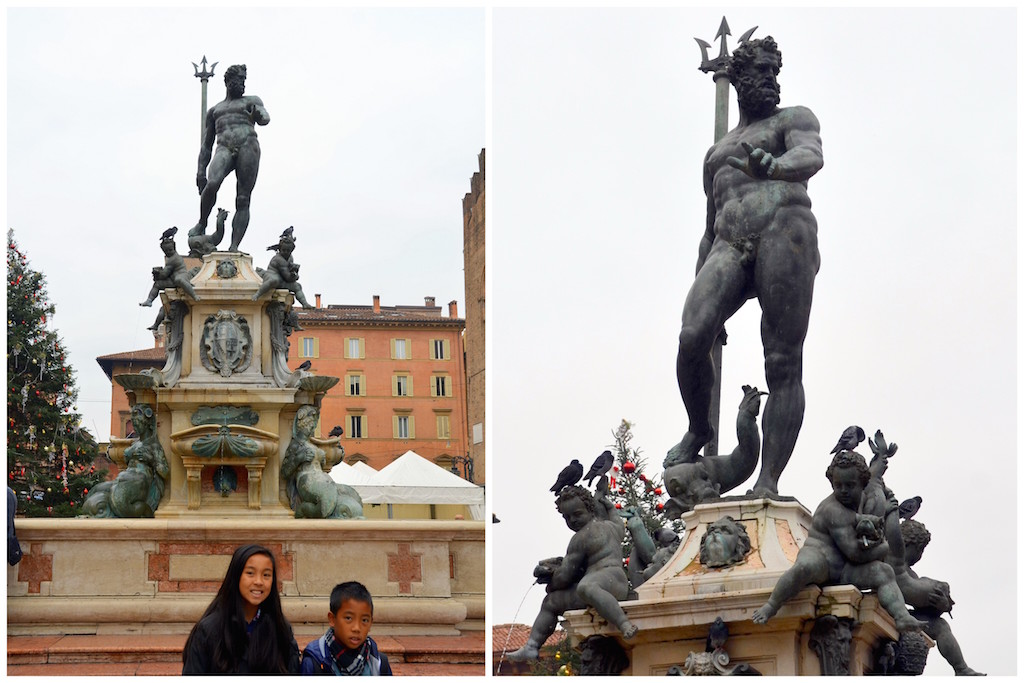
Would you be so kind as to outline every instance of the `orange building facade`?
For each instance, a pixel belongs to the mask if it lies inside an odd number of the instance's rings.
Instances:
[[[336,426],[342,427],[347,462],[363,461],[378,471],[409,449],[449,470],[454,459],[467,457],[466,377],[463,342],[464,320],[459,318],[455,301],[448,304],[448,316],[427,296],[423,306],[382,306],[376,295],[372,305],[331,305],[309,309],[296,309],[301,329],[290,335],[289,366],[293,368],[308,359],[315,374],[339,377],[341,382],[325,396],[321,405],[320,436],[325,436]],[[460,474],[462,460],[456,460]]]
[[[323,398],[318,436],[326,436],[334,426],[342,426],[346,462],[362,461],[379,470],[410,449],[450,471],[454,460],[459,474],[464,475],[468,444],[465,355],[463,343],[464,320],[459,318],[456,302],[449,303],[446,317],[431,297],[425,297],[424,305],[381,306],[376,295],[372,305],[331,305],[320,308],[317,294],[317,309],[295,308],[301,328],[290,335],[289,367],[294,368],[309,359],[313,373],[341,378],[339,383]],[[96,359],[108,377],[164,366],[166,354],[159,334],[154,348],[106,355]],[[127,396],[121,386],[112,382],[111,436],[126,437],[131,428]]]

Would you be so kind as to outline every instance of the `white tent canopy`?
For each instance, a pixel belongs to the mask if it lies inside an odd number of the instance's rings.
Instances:
[[[472,519],[484,519],[484,489],[457,476],[410,450],[379,471],[368,482],[357,484],[348,483],[360,494],[364,503],[375,504],[451,504],[468,506]]]
[[[352,465],[342,462],[340,462],[332,468],[329,474],[336,483],[340,483],[355,487],[369,482],[372,477],[376,476],[378,472],[364,462],[359,461]]]

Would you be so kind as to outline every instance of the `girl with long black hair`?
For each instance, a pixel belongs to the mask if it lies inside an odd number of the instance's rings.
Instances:
[[[290,624],[282,612],[275,561],[270,549],[252,544],[238,548],[234,553],[220,589],[200,620],[192,629],[183,652],[183,674],[243,674],[247,673],[294,674],[299,672],[299,651]]]

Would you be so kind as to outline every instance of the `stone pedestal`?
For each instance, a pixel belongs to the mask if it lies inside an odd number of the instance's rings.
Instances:
[[[175,288],[161,291],[161,299],[168,316],[167,365],[153,376],[121,375],[113,378],[127,388],[130,404],[144,403],[155,407],[158,436],[171,470],[156,518],[191,516],[239,516],[285,517],[293,515],[280,476],[281,461],[289,444],[295,415],[301,405],[316,404],[338,379],[312,376],[302,381],[286,367],[282,321],[294,300],[289,290],[273,290],[254,302],[253,298],[263,282],[247,253],[215,252],[203,257],[199,272],[191,279],[199,300],[193,300]],[[225,497],[201,486],[202,471],[222,465],[233,467],[246,487]],[[328,462],[340,459],[332,443],[317,444],[329,451]],[[113,445],[110,456],[117,461],[125,446]],[[193,448],[205,440],[207,452],[199,452]]]
[[[853,586],[810,587],[785,604],[766,625],[753,624],[751,614],[766,602],[780,575],[792,565],[811,525],[811,513],[799,503],[759,499],[742,499],[702,505],[682,517],[686,525],[686,536],[678,551],[662,570],[637,589],[638,599],[621,603],[630,620],[640,629],[632,641],[623,641],[619,632],[589,609],[566,612],[567,627],[578,641],[594,635],[616,636],[629,655],[631,665],[622,675],[665,675],[672,666],[682,666],[690,652],[703,653],[710,626],[720,615],[730,629],[725,647],[732,665],[747,664],[764,675],[823,675],[817,652],[809,646],[817,619],[830,614],[849,627],[849,673],[856,675],[872,671],[874,647],[885,639],[899,639],[892,620],[872,594],[864,594]],[[700,564],[700,542],[709,524],[727,515],[743,524],[751,540],[751,552],[737,565],[715,569]],[[813,638],[821,641],[820,625]]]

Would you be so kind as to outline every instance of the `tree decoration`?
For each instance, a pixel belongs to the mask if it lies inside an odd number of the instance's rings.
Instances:
[[[620,426],[613,432],[614,444],[609,447],[615,455],[617,465],[613,467],[613,471],[619,471],[618,477],[610,477],[610,500],[615,503],[616,509],[634,508],[643,520],[645,526],[652,537],[658,529],[668,526],[681,535],[686,527],[678,520],[671,522],[662,517],[661,512],[664,507],[664,498],[660,480],[660,473],[650,477],[646,471],[647,461],[639,449],[630,447],[633,436],[631,429],[633,425],[626,420],[622,420]],[[632,550],[633,544],[631,535],[627,532],[623,544],[623,557],[626,562]]]
[[[77,514],[87,490],[106,479],[106,469],[96,467],[94,461],[99,454],[96,442],[80,425],[81,416],[77,412],[77,393],[73,370],[67,363],[63,344],[57,333],[46,328],[56,309],[47,299],[44,275],[31,269],[9,230],[7,260],[8,355],[7,376],[7,443],[9,482],[18,499],[18,511],[28,516],[73,516]],[[70,463],[91,464],[88,473]]]

